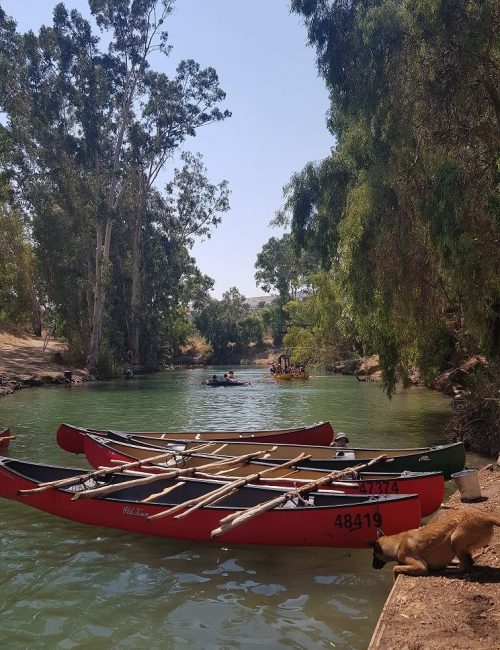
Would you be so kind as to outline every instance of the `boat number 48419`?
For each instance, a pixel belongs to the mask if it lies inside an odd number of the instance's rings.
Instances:
[[[335,517],[334,526],[340,528],[344,528],[353,531],[358,530],[365,527],[370,528],[375,527],[380,528],[382,525],[382,516],[377,512],[372,514],[370,513],[352,515],[350,514],[340,514]]]

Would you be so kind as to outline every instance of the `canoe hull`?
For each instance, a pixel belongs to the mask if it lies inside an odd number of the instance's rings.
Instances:
[[[214,440],[219,441],[235,441],[244,440],[278,444],[330,445],[333,440],[334,429],[329,422],[322,422],[317,424],[305,427],[272,431],[210,432],[175,432],[157,433],[153,432],[131,433],[130,435],[140,435],[152,437],[198,441]],[[93,434],[106,436],[106,430],[88,429],[65,423],[62,423],[57,430],[56,439],[59,446],[63,449],[72,453],[84,453],[84,445],[83,440],[85,433],[89,432]]]
[[[125,489],[111,497],[72,500],[73,491],[53,488],[41,493],[19,496],[18,491],[37,487],[40,482],[30,477],[30,466],[36,468],[37,464],[4,459],[0,463],[0,496],[20,502],[45,512],[70,520],[93,526],[102,526],[137,533],[188,541],[245,544],[297,546],[319,546],[343,548],[366,548],[369,540],[377,539],[377,529],[383,529],[385,534],[393,534],[420,525],[420,505],[416,495],[398,497],[384,496],[361,501],[359,497],[311,495],[315,505],[269,510],[213,540],[211,534],[220,524],[221,519],[239,509],[229,505],[203,507],[194,514],[178,520],[170,516],[150,521],[149,516],[168,510],[169,506],[164,504],[144,503],[131,498],[134,488]],[[249,505],[269,498],[269,489],[246,486],[243,498],[249,500]],[[185,487],[185,483],[170,494],[180,495]],[[332,504],[336,498],[339,504],[316,506],[316,502]],[[164,487],[155,483],[154,492]],[[58,479],[64,468],[59,468]],[[261,489],[261,495],[254,492]]]
[[[253,442],[239,441],[235,442],[229,441],[210,452],[228,456],[237,456],[250,453],[264,449],[268,451],[264,459],[268,462],[278,464],[296,457],[302,452],[312,455],[308,461],[301,461],[300,466],[331,471],[345,469],[361,462],[366,462],[384,453],[391,462],[382,461],[373,466],[373,471],[400,473],[404,471],[421,472],[443,472],[446,481],[454,473],[462,470],[465,466],[466,452],[462,442],[411,449],[382,449],[352,448],[348,450],[333,448],[329,446],[321,446],[307,447],[299,445],[279,445],[277,449]],[[128,440],[130,444],[158,449],[163,449],[175,441],[162,440],[156,442],[145,437],[124,437],[117,435],[121,442]],[[195,446],[191,441],[185,444],[187,451],[195,452]]]
[[[423,452],[410,453],[392,458],[390,463],[382,461],[371,466],[372,471],[379,472],[389,471],[398,473],[406,471],[417,472],[442,472],[445,480],[449,480],[453,473],[460,471],[464,468],[466,456],[463,443],[453,443],[449,445],[440,445]],[[311,459],[301,462],[301,466],[328,470],[341,469],[347,468],[360,461],[356,459],[345,459],[335,458],[328,462],[321,460]],[[373,457],[378,456],[375,452]]]
[[[445,482],[441,472],[425,473],[412,473],[405,475],[395,473],[381,474],[371,473],[360,473],[359,480],[350,480],[342,479],[342,483],[333,483],[323,489],[330,489],[353,495],[408,494],[418,494],[422,516],[428,516],[437,510],[443,501],[445,490]],[[95,468],[106,466],[114,467],[119,463],[129,462],[151,456],[151,450],[144,448],[141,456],[141,449],[130,445],[101,440],[94,436],[88,435],[85,440],[85,455],[90,465]],[[295,478],[264,477],[259,480],[259,484],[291,488],[296,487],[308,480],[314,480],[324,473],[319,470],[303,471],[306,476],[302,479],[299,471],[294,473]],[[245,476],[273,466],[267,463],[252,462],[231,471],[231,478]],[[156,473],[164,472],[166,468],[152,467],[146,469],[142,466],[141,470]],[[210,457],[202,456],[197,459],[200,464],[210,462]],[[189,459],[181,466],[186,467],[192,466]],[[284,472],[290,474],[290,469]]]
[[[387,475],[383,474],[378,478],[376,474],[372,474],[373,478],[365,478],[362,474],[359,480],[347,480],[343,479],[338,483],[333,483],[325,488],[343,492],[345,494],[357,495],[404,494],[417,494],[419,498],[422,517],[429,516],[438,510],[443,502],[445,491],[445,481],[441,472],[433,472],[431,473],[413,473],[408,476],[400,474]],[[273,486],[284,486],[283,480],[264,479],[264,483]],[[294,487],[299,485],[298,481],[288,480],[288,486]]]

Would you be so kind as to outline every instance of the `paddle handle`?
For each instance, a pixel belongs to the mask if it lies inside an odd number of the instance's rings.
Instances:
[[[244,512],[238,512],[221,519],[219,528],[213,530],[211,534],[212,539],[244,523],[250,519],[294,498],[315,490],[322,485],[330,483],[344,475],[349,471],[359,471],[384,460],[386,455],[382,455],[366,463],[344,470],[332,472],[328,475],[299,487],[271,500],[256,506]]]
[[[147,520],[153,520],[169,516],[178,515],[175,518],[182,518],[190,514],[201,507],[213,503],[223,497],[228,495],[240,487],[254,480],[258,480],[262,476],[275,471],[280,468],[284,468],[311,457],[302,453],[295,458],[280,465],[270,467],[246,477],[239,479],[234,479],[228,484],[223,485],[207,494],[195,498],[179,504],[163,511],[149,516]],[[183,508],[187,511],[177,515]],[[197,472],[204,468],[200,467]],[[216,476],[218,480],[222,477]]]
[[[136,479],[120,484],[105,486],[77,492],[73,495],[72,500],[77,500],[81,498],[92,498],[109,494],[128,488],[147,484],[164,479],[176,478],[180,476],[193,476],[198,469],[204,469],[226,467],[244,463],[251,459],[260,455],[265,452],[254,452],[239,457],[221,461],[209,463],[198,468],[194,467],[181,469],[167,470],[160,473],[150,474],[144,478]],[[123,466],[118,469],[121,471]]]

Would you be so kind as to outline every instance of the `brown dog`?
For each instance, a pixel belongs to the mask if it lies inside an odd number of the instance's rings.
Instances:
[[[399,561],[393,570],[395,578],[399,574],[415,575],[428,575],[428,571],[445,568],[455,556],[459,559],[459,572],[468,571],[473,564],[472,551],[487,545],[492,537],[494,526],[500,526],[500,517],[488,515],[474,508],[465,508],[455,510],[439,516],[423,527],[393,535],[380,537],[377,541],[369,543],[373,550],[372,568],[381,569],[389,561]]]

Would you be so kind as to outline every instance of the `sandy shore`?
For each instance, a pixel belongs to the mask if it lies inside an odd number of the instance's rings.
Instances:
[[[67,346],[64,341],[51,338],[47,340],[45,336],[37,337],[18,329],[12,328],[2,328],[0,332],[0,396],[10,394],[16,390],[29,386],[48,384],[68,383],[65,372],[72,371],[72,382],[77,383],[88,380],[88,374],[83,370],[77,369],[60,362]]]

